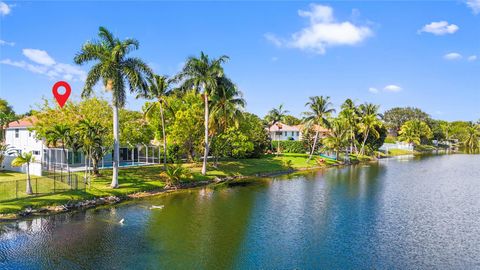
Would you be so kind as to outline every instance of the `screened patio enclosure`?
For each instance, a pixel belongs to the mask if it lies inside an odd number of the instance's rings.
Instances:
[[[60,148],[48,148],[43,150],[42,161],[42,166],[43,170],[52,171],[61,169],[73,171],[81,171],[91,167],[91,160],[86,159],[84,153],[80,151],[75,152],[66,149],[65,152]],[[163,162],[163,157],[162,159],[163,152],[161,147],[152,145],[140,145],[134,148],[120,147],[120,156],[119,165],[120,167],[158,164]],[[98,168],[109,168],[113,167],[113,151],[109,151],[98,164]]]

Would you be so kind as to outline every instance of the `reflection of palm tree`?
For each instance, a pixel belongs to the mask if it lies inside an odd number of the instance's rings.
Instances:
[[[310,111],[303,113],[306,115],[304,120],[307,125],[313,125],[316,130],[315,136],[312,148],[310,154],[309,158],[310,160],[315,150],[319,134],[320,127],[328,127],[329,123],[327,119],[331,113],[335,112],[335,109],[331,108],[332,104],[329,100],[330,97],[316,96],[310,97],[310,101],[304,105],[309,106]]]
[[[111,188],[118,188],[119,142],[119,132],[118,109],[124,106],[126,99],[126,85],[128,85],[131,92],[147,93],[148,87],[146,77],[151,77],[152,73],[151,69],[141,60],[135,57],[127,57],[128,53],[139,48],[139,41],[132,39],[126,39],[122,41],[115,37],[105,27],[100,27],[98,35],[101,41],[88,42],[83,45],[80,52],[74,58],[75,63],[82,64],[92,61],[96,61],[89,71],[82,94],[83,98],[91,95],[93,91],[93,87],[101,80],[102,80],[106,90],[112,93],[113,121],[113,135],[114,139],[113,152],[113,170]]]
[[[204,125],[205,129],[204,142],[204,155],[202,169],[202,174],[205,175],[207,170],[207,162],[209,151],[209,116],[210,118],[209,109],[209,99],[210,95],[214,94],[217,88],[218,78],[224,75],[222,64],[228,60],[228,56],[222,56],[216,59],[211,59],[205,54],[202,51],[199,58],[194,57],[190,57],[183,68],[178,77],[179,80],[183,80],[183,89],[194,89],[201,92],[204,98]]]
[[[153,111],[154,108],[158,107],[160,112],[162,129],[163,144],[164,152],[164,167],[166,170],[167,158],[167,141],[165,128],[164,109],[167,104],[165,99],[171,92],[171,81],[167,77],[158,75],[154,75],[149,81],[149,93],[145,97],[151,99],[156,99],[156,102],[152,103],[146,108],[145,112],[145,116],[147,119],[152,117]]]
[[[287,113],[289,112],[288,110],[284,110],[283,105],[282,103],[278,108],[274,108],[268,112],[265,118],[265,119],[268,123],[269,128],[269,132],[270,134],[270,130],[271,126],[272,126],[279,122],[284,121],[285,118]],[[277,153],[279,153],[280,136],[278,136],[277,142],[278,144],[277,149]]]

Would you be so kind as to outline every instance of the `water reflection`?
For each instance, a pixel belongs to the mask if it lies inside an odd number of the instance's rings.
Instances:
[[[126,203],[113,207],[59,215],[0,225],[0,269],[235,269],[348,269],[441,268],[470,269],[480,267],[480,199],[480,156],[464,155],[445,155],[420,158],[392,159],[366,165],[338,168],[261,180],[231,188],[201,189]],[[153,205],[164,205],[164,209],[149,209]],[[124,225],[118,222],[124,218]]]

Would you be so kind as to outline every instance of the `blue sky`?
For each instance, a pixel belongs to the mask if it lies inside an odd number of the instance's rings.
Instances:
[[[75,66],[72,58],[86,40],[95,38],[99,26],[105,26],[120,38],[133,37],[140,41],[140,49],[133,54],[145,60],[157,73],[171,75],[179,70],[187,56],[198,55],[201,50],[214,57],[225,54],[232,58],[225,67],[228,75],[239,85],[247,101],[247,110],[262,116],[270,109],[282,103],[292,114],[300,116],[308,97],[315,95],[331,96],[333,103],[338,107],[348,96],[360,103],[366,101],[380,104],[382,110],[397,106],[417,106],[435,117],[448,120],[475,120],[480,118],[480,0],[465,1],[385,2],[376,1],[306,2],[269,1],[259,2],[164,2],[160,1],[132,2],[99,1],[73,2],[43,1],[38,2],[4,1],[0,3],[0,96],[8,100],[18,113],[25,112],[40,102],[42,97],[51,98],[51,88],[56,81],[64,79],[72,84],[72,97],[79,98],[87,66]],[[129,95],[127,107],[139,110],[144,102]]]

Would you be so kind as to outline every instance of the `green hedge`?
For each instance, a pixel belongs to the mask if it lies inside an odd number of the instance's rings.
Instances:
[[[306,147],[304,146],[304,142],[300,141],[288,140],[290,141],[272,141],[272,151],[275,152],[277,151],[278,144],[280,144],[280,152],[285,153],[306,153],[307,151]]]

